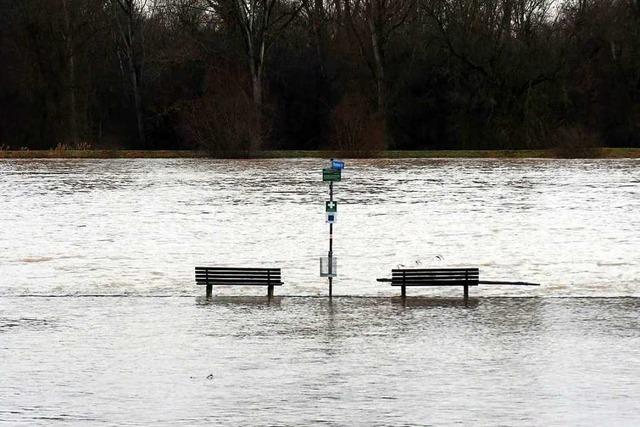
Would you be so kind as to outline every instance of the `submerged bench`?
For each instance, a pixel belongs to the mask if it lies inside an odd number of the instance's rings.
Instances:
[[[538,284],[523,282],[485,281],[479,281],[479,268],[443,268],[439,269],[393,269],[391,278],[376,279],[380,282],[391,282],[392,286],[401,286],[401,297],[406,298],[406,286],[462,286],[464,289],[464,298],[466,303],[468,300],[470,286],[477,286],[481,284],[496,285],[540,286]]]
[[[406,286],[463,286],[465,300],[468,300],[468,290],[469,286],[477,286],[479,282],[479,268],[445,268],[443,269],[393,269],[391,279],[377,279],[381,282],[391,282],[392,286],[401,286],[401,296],[406,298]]]
[[[206,298],[212,297],[212,286],[233,286],[237,285],[246,286],[268,286],[267,294],[270,299],[273,295],[274,286],[279,286],[283,285],[280,268],[244,268],[222,267],[195,267],[195,276],[196,284],[206,286]]]

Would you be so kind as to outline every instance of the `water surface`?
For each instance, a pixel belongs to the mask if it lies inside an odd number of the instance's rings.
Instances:
[[[325,298],[281,298],[268,305],[263,298],[224,298],[207,304],[189,297],[48,298],[4,297],[0,326],[0,358],[2,362],[0,421],[9,425],[58,424],[93,425],[355,425],[637,425],[640,418],[640,345],[639,298],[480,298],[466,308],[457,300],[412,300],[406,308],[396,299],[344,297],[329,303]]]
[[[223,161],[219,160],[95,160],[0,161],[0,425],[338,425],[550,425],[638,425],[640,418],[640,234],[640,161],[482,160],[350,160],[336,191],[339,209],[335,248],[340,264],[333,302],[326,299],[326,280],[318,278],[318,256],[327,253],[327,227],[323,219],[327,187],[319,181],[324,162],[313,160]],[[413,290],[404,304],[393,288],[375,281],[396,266],[480,266],[482,278],[530,280],[544,284],[539,288],[473,288],[471,303],[464,307],[457,289]],[[213,301],[205,301],[193,281],[194,265],[281,266],[285,283],[269,304],[262,289],[216,289]]]
[[[193,294],[192,278],[194,265],[280,265],[287,286],[281,291],[290,295],[324,295],[327,281],[319,279],[318,258],[328,251],[328,227],[324,222],[324,202],[327,197],[327,185],[321,182],[322,160],[265,160],[245,161],[137,159],[133,160],[78,160],[0,161],[0,264],[4,273],[0,278],[0,295],[31,294]],[[340,278],[336,283],[336,293],[352,295],[390,295],[394,291],[374,281],[396,266],[479,266],[483,279],[518,279],[544,283],[544,288],[524,290],[528,296],[640,296],[640,160],[353,160],[347,162],[343,182],[335,184],[339,210],[334,241]],[[479,289],[481,295],[523,295],[523,289]]]

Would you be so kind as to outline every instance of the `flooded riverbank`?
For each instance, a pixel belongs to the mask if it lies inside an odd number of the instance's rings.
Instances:
[[[327,188],[321,181],[321,160],[264,160],[242,161],[144,159],[140,160],[82,160],[0,161],[0,261],[2,268],[0,295],[43,294],[150,294],[193,295],[199,293],[192,284],[194,265],[281,266],[285,286],[276,292],[287,295],[317,295],[326,293],[326,281],[318,277],[318,257],[326,255],[327,237],[324,210]],[[397,291],[374,281],[399,265],[428,267],[479,266],[483,280],[527,280],[545,285],[537,289],[483,288],[473,292],[478,296],[640,296],[640,233],[640,162],[632,160],[561,161],[557,160],[350,160],[334,195],[341,206],[334,241],[340,275],[335,284],[336,294],[377,296],[392,295]],[[457,290],[432,293],[443,296],[459,295]]]
[[[636,425],[640,419],[640,258],[640,162],[633,160],[350,160],[334,192],[340,208],[334,243],[339,275],[334,284],[335,299],[326,299],[326,279],[318,278],[318,258],[327,250],[327,227],[323,220],[327,186],[321,182],[322,160],[237,160],[160,159],[156,160],[44,160],[0,161],[0,424],[14,425],[399,425]],[[390,286],[375,281],[398,265],[427,267],[478,266],[483,279],[526,280],[543,284],[538,288],[472,288],[469,307],[463,305],[460,289],[412,289],[404,305]],[[269,305],[263,288],[216,288],[210,302],[193,279],[195,265],[279,266],[285,282]]]

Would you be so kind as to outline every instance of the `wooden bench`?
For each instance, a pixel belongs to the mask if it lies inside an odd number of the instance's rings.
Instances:
[[[391,282],[392,286],[401,286],[401,297],[406,298],[406,287],[411,286],[462,286],[464,289],[464,297],[466,302],[468,299],[468,294],[469,286],[478,286],[479,282],[479,268],[444,268],[440,269],[393,269],[391,279],[378,279],[379,282]]]
[[[222,267],[195,267],[195,276],[196,284],[206,286],[206,298],[212,297],[212,286],[216,285],[225,286],[239,285],[246,286],[267,286],[268,290],[267,294],[270,299],[273,295],[274,286],[279,286],[283,285],[280,268],[244,268]]]
[[[514,281],[505,281],[479,280],[479,268],[442,268],[440,269],[393,269],[391,278],[376,279],[380,282],[391,282],[392,286],[401,286],[401,297],[406,298],[406,286],[462,286],[464,289],[464,301],[468,302],[469,286],[488,285],[531,286],[539,286],[539,284],[526,282]]]

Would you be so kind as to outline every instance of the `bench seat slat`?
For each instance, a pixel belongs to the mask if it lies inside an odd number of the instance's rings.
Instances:
[[[444,276],[455,276],[476,275],[480,274],[477,272],[455,272],[439,273],[417,272],[409,272],[404,274],[399,272],[397,273],[392,273],[392,276],[433,276],[437,277]]]
[[[226,271],[204,270],[196,270],[196,274],[206,274],[229,275],[268,275],[266,274],[273,275],[277,275],[281,274],[280,270],[266,271],[248,271],[244,272],[238,271]]]
[[[449,282],[410,282],[402,283],[400,282],[396,283],[392,282],[390,286],[405,286],[409,287],[414,286],[436,287],[449,286],[478,286],[478,282],[468,281],[451,281]]]
[[[405,277],[409,278],[414,277],[432,277],[437,279],[439,278],[443,278],[458,277],[462,278],[469,277],[479,277],[479,274],[472,273],[468,274],[444,274],[434,275],[423,273],[418,274],[409,274],[405,275],[401,274],[393,274],[392,276],[393,278],[398,277],[398,278]]]
[[[479,280],[478,276],[474,277],[428,277],[414,276],[412,277],[392,277],[391,281],[432,281],[436,282],[441,281],[451,281],[449,280],[464,281]]]
[[[197,281],[196,284],[199,285],[225,286],[282,286],[284,282],[263,282],[259,283],[243,282],[230,282],[202,281]]]
[[[439,278],[427,277],[408,277],[404,278],[400,277],[393,277],[390,281],[396,282],[400,282],[404,281],[409,282],[436,282],[459,281],[477,281],[480,279],[477,277],[473,278],[457,277]]]
[[[243,274],[233,273],[231,274],[227,273],[223,273],[215,271],[199,271],[195,273],[198,276],[204,276],[227,277],[271,277],[280,276],[280,272],[275,272],[267,274],[267,273],[261,274],[263,273],[247,273]]]
[[[278,268],[243,268],[221,267],[195,267],[195,271],[204,271],[227,272],[268,272],[266,271],[273,272],[278,272],[282,269]]]
[[[215,283],[231,283],[235,282],[250,283],[265,284],[282,282],[282,279],[264,280],[238,279],[231,279],[201,278],[197,278],[196,281],[206,283],[204,282]]]
[[[463,277],[457,277],[446,279],[434,279],[427,277],[414,277],[410,278],[408,277],[404,279],[400,278],[395,278],[395,277],[391,279],[391,283],[438,283],[461,282],[477,282],[479,278],[472,278],[466,279]]]
[[[198,282],[221,283],[241,282],[246,283],[267,284],[271,283],[282,282],[282,278],[276,278],[268,280],[262,280],[248,279],[238,278],[234,279],[224,278],[223,279],[219,278],[196,278],[197,283]]]
[[[480,271],[480,268],[466,268],[461,268],[393,268],[391,271],[392,273],[397,271],[404,272],[402,271],[409,273],[413,271],[419,271],[431,273],[449,272],[454,271]]]
[[[392,274],[431,274],[437,275],[456,274],[479,274],[479,271],[444,271],[440,272],[420,271],[393,271]]]
[[[196,273],[196,277],[221,278],[244,278],[263,279],[265,280],[269,278],[274,279],[272,278],[277,278],[281,277],[281,274],[260,275],[254,274],[237,275],[233,275],[214,273]]]
[[[254,283],[257,285],[269,285],[275,283],[281,283],[281,279],[275,280],[257,280],[245,279],[247,280],[241,279],[214,279],[210,278],[208,279],[196,279],[196,282],[203,283],[214,283],[212,284],[221,283]]]
[[[398,277],[396,276],[391,279],[393,281],[436,281],[459,280],[463,281],[466,280],[478,280],[478,276],[473,277],[455,276],[442,277],[424,276],[416,276]]]
[[[215,274],[278,274],[281,272],[280,269],[268,270],[249,270],[245,271],[237,270],[220,270],[202,269],[198,269],[194,271],[197,273],[206,273],[204,272]]]
[[[393,270],[391,274],[450,274],[463,274],[467,273],[474,274],[479,273],[479,270],[474,269],[464,270],[465,269],[460,270],[456,269],[456,270],[437,271],[423,270]]]
[[[463,279],[469,277],[480,277],[480,274],[426,274],[423,273],[419,274],[409,274],[405,275],[401,274],[395,274],[390,277],[394,278],[398,277],[400,279],[404,277],[409,278],[432,277],[430,278],[438,279],[459,278]]]

